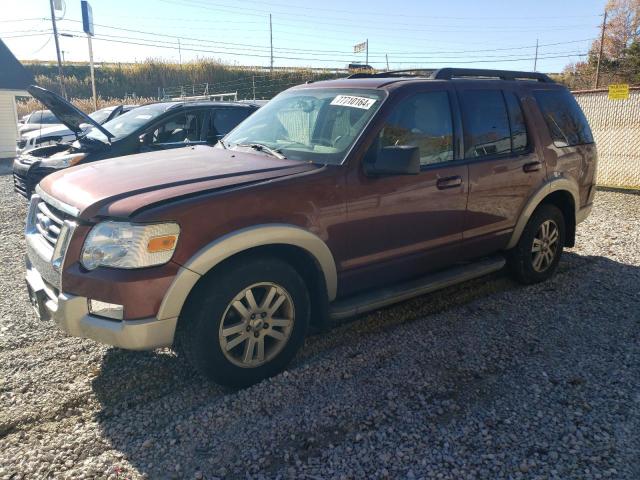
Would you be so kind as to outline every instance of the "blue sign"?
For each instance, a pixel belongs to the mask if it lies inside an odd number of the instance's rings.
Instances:
[[[83,25],[83,31],[87,34],[93,36],[94,34],[94,29],[93,20],[92,9],[90,5],[87,0],[81,0],[82,21]]]

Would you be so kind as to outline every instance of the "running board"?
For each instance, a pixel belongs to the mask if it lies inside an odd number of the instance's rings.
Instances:
[[[494,256],[466,265],[458,266],[407,282],[370,291],[345,299],[334,302],[330,307],[330,319],[335,320],[345,319],[419,296],[498,271],[503,268],[506,262],[504,256]]]

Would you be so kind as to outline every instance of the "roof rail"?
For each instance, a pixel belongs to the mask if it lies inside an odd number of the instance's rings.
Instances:
[[[351,79],[354,78],[373,78],[396,77],[407,76],[408,73],[413,72],[423,72],[429,74],[421,76],[427,76],[432,74],[438,69],[430,68],[414,68],[412,69],[408,69],[388,71],[373,73],[360,72],[349,75],[347,78]]]
[[[466,78],[470,77],[487,78],[498,78],[504,80],[535,80],[539,82],[551,83],[555,83],[552,79],[545,74],[536,72],[511,71],[505,70],[478,69],[464,68],[442,68],[433,72],[430,78],[435,79],[450,80],[454,78]]]

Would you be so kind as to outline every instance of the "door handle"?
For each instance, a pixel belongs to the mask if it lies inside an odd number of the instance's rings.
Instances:
[[[541,162],[537,161],[527,163],[523,165],[523,171],[528,173],[531,172],[539,171],[540,170],[542,166]]]
[[[462,184],[462,176],[449,176],[451,177],[446,177],[438,179],[436,183],[437,188],[441,190],[443,189],[454,188]]]

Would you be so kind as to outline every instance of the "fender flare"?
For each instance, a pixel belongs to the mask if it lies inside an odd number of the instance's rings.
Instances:
[[[516,246],[527,223],[535,210],[547,196],[556,191],[565,191],[571,194],[574,202],[575,212],[577,219],[580,205],[579,200],[579,191],[576,183],[564,177],[560,177],[551,180],[544,184],[530,199],[525,206],[521,213],[513,231],[509,242],[506,249],[510,249]]]
[[[252,248],[270,245],[289,245],[303,249],[315,259],[324,277],[329,302],[335,299],[337,290],[337,272],[333,255],[325,242],[316,235],[302,228],[286,224],[264,224],[250,227],[229,233],[211,242],[202,248],[181,267],[169,288],[166,292],[157,315],[158,320],[178,317],[189,294],[199,279],[217,265],[236,254],[246,251]]]

